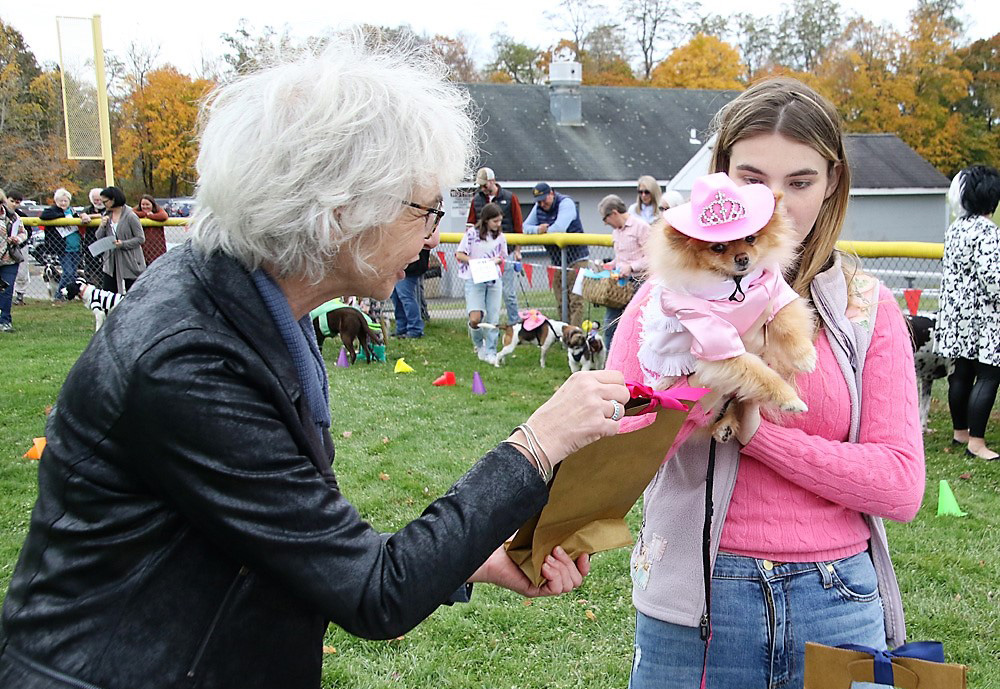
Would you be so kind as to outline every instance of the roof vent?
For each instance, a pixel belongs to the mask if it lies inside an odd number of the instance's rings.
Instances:
[[[549,80],[550,96],[550,111],[557,125],[566,126],[582,126],[582,101],[580,91],[580,87],[582,80],[582,65],[578,62],[554,62],[550,64]]]

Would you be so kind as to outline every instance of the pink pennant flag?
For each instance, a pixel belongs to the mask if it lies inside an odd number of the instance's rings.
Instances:
[[[438,251],[437,254],[440,261],[444,270],[447,270],[447,264],[445,255],[444,251]]]
[[[903,294],[908,308],[911,314],[912,315],[916,316],[918,312],[922,290],[920,289],[904,289]]]

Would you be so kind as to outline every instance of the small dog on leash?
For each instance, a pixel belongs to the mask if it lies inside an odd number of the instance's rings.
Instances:
[[[905,315],[910,328],[914,350],[914,359],[915,373],[918,386],[921,427],[926,433],[931,399],[932,388],[935,380],[947,377],[951,371],[951,359],[933,352],[934,336],[934,331],[936,324],[936,318],[920,316]]]
[[[792,385],[796,373],[813,371],[817,355],[811,339],[815,331],[814,316],[805,302],[783,281],[782,272],[794,258],[797,244],[793,230],[782,209],[781,202],[765,185],[738,186],[723,172],[697,178],[692,189],[691,202],[667,210],[649,237],[654,289],[644,308],[639,360],[646,377],[658,389],[667,389],[682,376],[691,374],[691,384],[710,388],[719,400],[711,433],[720,442],[726,442],[739,431],[740,406],[751,403],[786,412],[804,412],[807,408]]]
[[[78,297],[93,312],[95,319],[95,333],[101,328],[110,312],[121,302],[125,295],[101,289],[88,283],[85,279],[79,277],[62,290],[62,297],[68,301]]]
[[[522,321],[512,326],[503,326],[503,346],[496,356],[496,366],[499,367],[505,358],[512,353],[519,344],[534,344],[540,347],[540,367],[545,369],[545,364],[547,352],[555,343],[560,342],[566,344],[565,336],[570,326],[566,323],[547,318],[539,312],[533,310],[521,313]],[[480,328],[498,328],[494,324],[480,323]]]
[[[383,344],[382,334],[371,328],[365,315],[359,308],[345,305],[339,301],[335,307],[323,311],[327,305],[313,311],[311,315],[318,345],[321,351],[325,338],[340,336],[352,364],[356,363],[357,353],[354,343],[358,342],[369,364],[375,357],[372,344]]]
[[[568,326],[564,330],[562,338],[567,348],[567,357],[571,372],[597,370],[604,369],[607,354],[604,343],[599,331],[600,324],[592,321],[588,330],[574,326]]]

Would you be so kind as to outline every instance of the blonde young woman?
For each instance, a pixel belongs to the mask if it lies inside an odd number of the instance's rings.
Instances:
[[[834,645],[852,643],[881,648],[903,642],[905,634],[901,603],[881,519],[912,520],[924,494],[924,460],[909,332],[892,293],[835,250],[847,207],[850,179],[840,120],[831,104],[799,81],[783,78],[759,81],[721,110],[715,122],[718,138],[710,170],[727,173],[739,184],[763,184],[783,195],[785,207],[800,240],[801,259],[785,278],[817,312],[817,368],[796,380],[808,412],[771,419],[751,410],[737,439],[717,446],[713,485],[714,514],[709,544],[702,543],[704,509],[710,444],[706,434],[693,434],[670,456],[645,492],[643,526],[632,558],[633,594],[637,617],[631,689],[671,686],[699,686],[704,670],[707,687],[802,687],[805,641]],[[620,323],[607,366],[642,381],[638,358],[646,309],[659,309],[655,281],[649,281],[631,302]],[[703,574],[703,558],[710,560],[710,596]]]
[[[656,179],[648,175],[639,177],[637,184],[637,199],[628,209],[628,213],[641,219],[651,226],[660,216],[660,208],[662,191]]]

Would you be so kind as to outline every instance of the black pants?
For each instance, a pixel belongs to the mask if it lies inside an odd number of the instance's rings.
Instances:
[[[956,358],[954,373],[948,378],[949,384],[948,401],[954,429],[959,430],[969,429],[970,436],[978,438],[984,437],[988,420],[1000,385],[1000,367],[990,365],[968,359]]]
[[[117,282],[115,277],[106,273],[102,273],[103,277],[102,284],[102,289],[107,291],[116,292],[118,291]],[[123,280],[125,291],[130,290],[136,279],[126,279]]]

